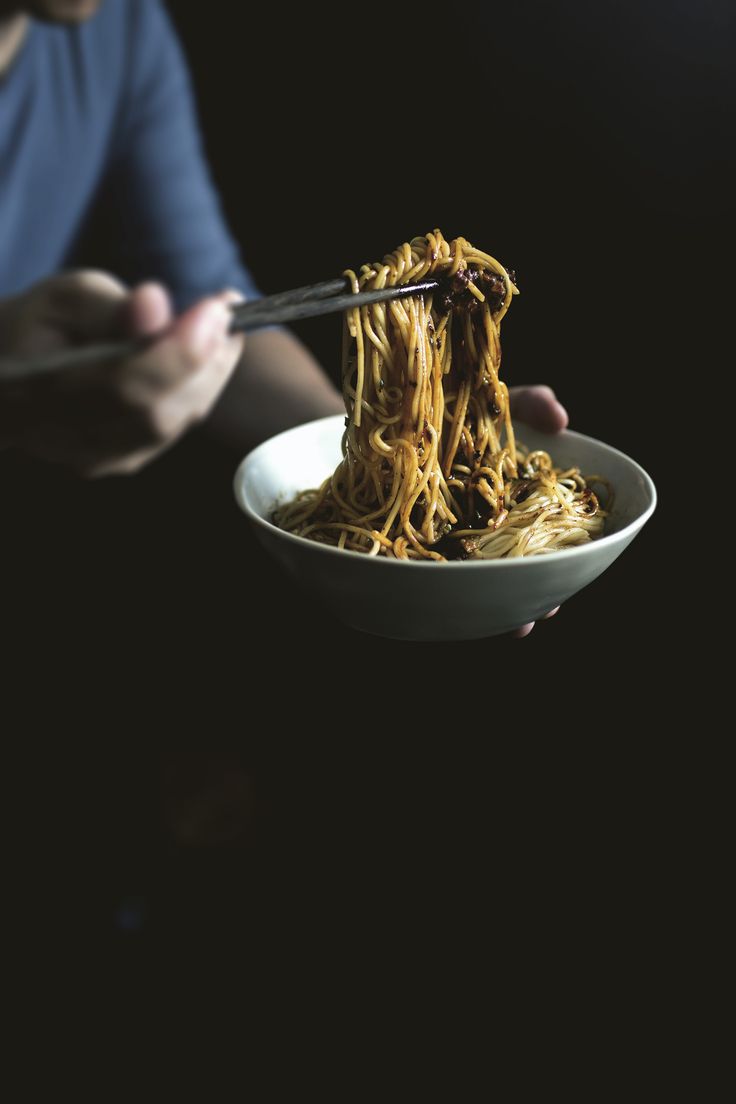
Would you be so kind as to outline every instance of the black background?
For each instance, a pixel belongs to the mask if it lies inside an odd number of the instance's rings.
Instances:
[[[265,293],[332,276],[437,225],[447,237],[462,234],[516,269],[521,293],[503,327],[506,382],[549,382],[570,412],[572,426],[633,454],[653,476],[661,497],[656,515],[620,561],[528,638],[430,647],[367,639],[338,626],[291,589],[258,549],[230,497],[235,460],[193,436],[136,479],[86,485],[15,459],[6,466],[7,512],[11,520],[9,687],[20,700],[13,745],[41,737],[42,747],[18,789],[24,833],[43,860],[41,925],[109,932],[125,898],[145,933],[224,939],[305,952],[306,931],[334,947],[368,915],[390,943],[398,916],[432,916],[443,900],[460,919],[483,908],[473,895],[494,884],[500,898],[524,896],[557,932],[582,885],[587,893],[586,930],[594,940],[610,919],[610,896],[641,901],[644,912],[666,893],[688,817],[672,798],[689,758],[673,739],[670,706],[685,718],[691,706],[690,656],[702,639],[697,600],[673,566],[672,534],[683,527],[683,501],[693,503],[681,462],[710,397],[718,339],[713,308],[727,263],[722,237],[731,202],[725,120],[733,102],[733,19],[728,3],[540,3],[451,5],[436,19],[414,5],[335,9],[263,7],[235,25],[234,5],[170,4],[194,73],[207,151],[231,226]],[[332,318],[300,325],[299,333],[335,375],[340,329]],[[206,809],[198,843],[180,825],[199,800]],[[501,923],[513,928],[521,917],[506,905]]]

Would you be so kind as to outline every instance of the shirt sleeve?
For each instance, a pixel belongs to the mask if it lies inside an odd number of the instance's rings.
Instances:
[[[190,76],[183,52],[161,0],[130,0],[126,67],[115,135],[112,143],[105,188],[105,203],[113,213],[115,250],[121,276],[132,283],[154,278],[166,284],[179,310],[203,296],[231,286],[243,292],[248,299],[261,296],[228,229],[204,153]]]

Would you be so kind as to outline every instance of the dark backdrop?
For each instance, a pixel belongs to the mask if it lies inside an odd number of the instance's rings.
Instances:
[[[339,886],[345,930],[352,930],[364,892],[376,908],[416,909],[450,896],[459,916],[478,910],[468,891],[492,869],[511,893],[530,893],[535,911],[565,906],[583,881],[600,905],[587,910],[588,931],[602,935],[604,884],[646,896],[652,886],[635,871],[654,857],[665,883],[688,818],[669,809],[667,778],[688,760],[670,736],[669,707],[686,717],[696,601],[671,568],[672,540],[691,492],[672,451],[688,447],[719,339],[711,308],[727,263],[721,237],[731,198],[725,119],[733,100],[731,7],[725,2],[451,5],[436,22],[409,5],[334,11],[262,5],[236,28],[233,5],[170,4],[194,72],[207,148],[230,223],[265,293],[333,276],[433,227],[467,237],[517,270],[521,293],[504,325],[504,375],[508,382],[548,382],[568,407],[574,427],[628,451],[652,473],[661,495],[657,514],[620,562],[527,639],[431,647],[369,640],[336,625],[294,592],[259,551],[230,499],[234,460],[192,438],[135,479],[87,485],[23,464],[7,482],[7,512],[13,520],[12,680],[20,705],[15,744],[40,731],[52,746],[17,800],[39,835],[37,853],[61,837],[60,898],[83,901],[69,913],[75,925],[117,923],[167,933],[256,931],[294,949],[294,929],[326,932],[324,912]],[[339,325],[326,318],[303,324],[298,331],[334,376],[338,364]],[[658,817],[669,825],[666,847],[653,826]],[[76,738],[90,732],[94,750],[78,748]]]
[[[510,382],[545,380],[556,386],[578,428],[619,445],[656,470],[659,416],[673,382],[682,376],[694,349],[676,322],[699,307],[699,270],[730,204],[725,121],[732,101],[732,20],[725,0],[695,5],[679,2],[525,3],[511,5],[462,4],[444,13],[441,23],[423,22],[409,5],[360,24],[324,28],[308,6],[298,6],[285,23],[262,7],[246,42],[217,25],[204,26],[200,5],[172,4],[193,68],[209,152],[234,233],[266,292],[329,275],[371,258],[436,225],[448,236],[461,233],[516,268],[522,293],[504,329],[505,374]],[[327,319],[306,323],[299,332],[334,373],[339,329]]]
[[[699,613],[691,590],[672,599],[671,574],[662,567],[671,557],[671,536],[690,494],[689,466],[673,459],[709,434],[700,420],[713,409],[710,380],[726,349],[714,309],[731,274],[723,237],[731,206],[733,156],[728,124],[734,102],[734,10],[723,0],[636,3],[631,0],[528,2],[504,6],[473,3],[451,6],[438,22],[417,17],[413,6],[372,9],[362,25],[300,7],[287,19],[263,5],[245,39],[204,22],[198,5],[171,5],[194,70],[208,150],[231,225],[264,292],[321,279],[381,254],[414,234],[438,225],[448,237],[459,232],[517,269],[521,293],[503,327],[504,377],[509,383],[548,382],[569,409],[573,428],[606,440],[637,458],[653,475],[660,495],[658,512],[622,560],[526,643],[525,660],[566,654],[636,679],[637,657],[663,642],[671,648],[683,624]],[[340,328],[328,318],[303,323],[297,330],[336,379]]]

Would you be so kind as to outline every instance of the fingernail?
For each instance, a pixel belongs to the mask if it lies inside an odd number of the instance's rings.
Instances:
[[[202,309],[190,328],[189,339],[190,348],[196,357],[203,357],[207,355],[223,340],[227,333],[230,321],[230,312],[227,306],[220,302],[213,302]]]
[[[246,299],[245,295],[237,289],[228,289],[222,293],[222,297],[227,304],[231,306],[235,306],[244,303]]]

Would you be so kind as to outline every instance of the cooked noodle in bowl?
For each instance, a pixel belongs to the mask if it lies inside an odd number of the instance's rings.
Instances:
[[[367,305],[345,312],[342,375],[347,415],[341,463],[319,489],[305,490],[274,512],[274,523],[289,532],[344,549],[399,559],[497,558],[544,554],[600,537],[606,515],[597,496],[603,486],[610,507],[611,489],[600,475],[583,475],[576,466],[558,470],[547,452],[517,447],[510,416],[508,389],[499,376],[501,358],[500,325],[517,291],[511,274],[496,260],[459,237],[450,243],[437,230],[403,245],[379,262],[347,273],[355,293],[440,277],[440,289],[431,294]]]
[[[610,446],[569,430],[553,435],[511,422],[507,387],[500,378],[500,325],[516,293],[512,272],[462,239],[448,243],[437,230],[349,276],[354,291],[417,281],[436,274],[442,281],[436,292],[347,310],[343,342],[343,391],[348,417],[334,416],[296,427],[266,441],[247,456],[235,475],[235,494],[265,548],[318,604],[349,625],[372,634],[417,641],[474,639],[504,633],[544,615],[598,577],[630,543],[656,508],[656,489],[646,472],[634,461]]]

